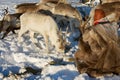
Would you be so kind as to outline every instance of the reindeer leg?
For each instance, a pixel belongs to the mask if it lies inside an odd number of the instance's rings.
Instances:
[[[45,42],[45,43],[47,50],[48,54],[50,51],[49,52],[48,40],[48,36],[46,34],[44,37],[43,35]]]
[[[27,33],[27,30],[24,25],[23,28],[22,26],[18,34],[18,42],[21,42],[22,41],[21,37],[26,31]]]
[[[33,43],[34,41],[35,46],[41,49],[43,48],[36,42],[38,42],[34,37],[34,32],[32,31],[30,31],[30,37],[32,41]]]
[[[7,34],[11,31],[6,31],[3,35],[1,39],[5,39],[3,38],[7,36]]]
[[[15,34],[16,34],[14,30],[11,31]]]
[[[19,27],[15,28],[13,28],[12,31],[15,35],[16,34],[15,31],[15,30],[19,30],[21,28]]]
[[[8,28],[5,33],[4,33],[2,38],[0,39],[4,39],[4,36],[5,38],[10,31],[11,31],[10,28]]]
[[[31,40],[35,43],[37,43],[37,40],[34,39],[34,32],[32,31],[30,31],[30,36]]]

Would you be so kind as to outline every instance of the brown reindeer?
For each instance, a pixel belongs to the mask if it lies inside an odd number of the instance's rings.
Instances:
[[[23,3],[21,4],[15,5],[15,8],[18,8],[22,6],[34,6],[38,3]]]
[[[23,3],[15,6],[16,10],[16,11],[14,12],[19,13],[32,12],[33,12],[37,11],[38,7],[36,4],[35,2],[35,4],[31,3]]]
[[[15,11],[16,13],[25,13],[25,12],[37,12],[38,10],[40,10],[40,9],[44,9],[44,10],[50,10],[52,7],[51,5],[56,5],[54,3],[38,3],[39,4],[23,3],[23,4],[16,5],[15,9],[16,8],[16,11]],[[28,6],[27,4],[29,4]],[[52,4],[50,5],[50,4]]]
[[[16,13],[20,13],[29,12],[36,12],[41,9],[43,9],[48,10],[51,4],[49,6],[48,4],[50,3],[54,3],[51,5],[61,3],[67,3],[66,0],[40,0],[40,3],[25,3],[19,4],[15,6],[16,10]],[[47,4],[45,3],[49,3]]]
[[[115,21],[119,21],[120,17],[120,1],[116,1],[118,2],[114,2],[101,4],[97,6],[91,10],[90,15],[91,18],[89,22],[90,22],[90,25],[93,25],[94,23],[94,17],[95,11],[96,9],[100,9],[100,10],[104,11],[105,15],[106,18],[111,22]],[[112,10],[112,11],[111,12],[111,10]]]
[[[15,33],[14,30],[16,30],[20,29],[20,22],[19,18],[21,15],[21,13],[9,14],[8,15],[7,11],[3,18],[1,22],[0,20],[0,32],[2,32],[3,30],[4,33],[2,37],[2,40],[6,35],[7,37],[7,35],[11,30],[14,34]]]

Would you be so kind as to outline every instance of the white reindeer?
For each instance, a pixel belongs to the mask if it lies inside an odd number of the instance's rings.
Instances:
[[[18,35],[18,40],[21,40],[21,37],[26,31],[30,31],[31,35],[30,33],[30,36],[32,40],[32,41],[36,42],[35,41],[33,38],[34,33],[36,32],[42,34],[44,38],[46,44],[47,50],[49,53],[48,44],[48,38],[50,39],[51,43],[52,44],[53,44],[58,52],[62,52],[63,53],[65,48],[64,41],[61,34],[60,33],[60,32],[56,23],[52,17],[42,14],[38,13],[25,13],[20,17],[21,27],[20,31]]]

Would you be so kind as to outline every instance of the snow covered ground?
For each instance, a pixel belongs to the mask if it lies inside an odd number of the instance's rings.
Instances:
[[[115,76],[117,75],[102,77],[97,79],[89,77],[87,74],[79,74],[75,66],[75,63],[73,62],[69,62],[68,58],[73,58],[75,50],[76,51],[78,47],[77,44],[79,43],[75,41],[73,41],[73,37],[76,36],[77,32],[72,35],[68,35],[67,41],[71,42],[71,49],[66,53],[66,57],[62,54],[57,53],[54,49],[54,48],[51,47],[52,52],[49,54],[48,55],[45,51],[45,44],[42,36],[37,36],[38,44],[42,45],[42,49],[37,48],[31,41],[28,34],[25,34],[22,38],[23,42],[19,43],[17,39],[17,34],[10,33],[4,40],[0,40],[0,80],[120,80],[120,76]],[[2,18],[2,9],[8,7],[10,13],[14,13],[14,5],[27,2],[39,2],[39,0],[0,0],[0,18]],[[32,71],[36,71],[35,73]],[[0,36],[1,38],[1,33]],[[79,0],[75,0],[77,1]],[[32,70],[33,69],[35,70]],[[31,73],[32,72],[34,73]]]

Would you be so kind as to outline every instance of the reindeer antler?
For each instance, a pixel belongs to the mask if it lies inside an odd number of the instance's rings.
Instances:
[[[62,38],[66,39],[67,37],[67,35],[69,27],[67,25],[66,31],[64,33],[64,37]]]
[[[4,15],[8,14],[8,6],[7,8],[3,10],[5,11],[4,14]]]
[[[2,21],[4,20],[6,14],[8,14],[8,7],[2,10],[4,11],[3,16],[4,14]]]
[[[8,14],[8,7],[4,9],[3,8],[4,14],[4,15]]]

